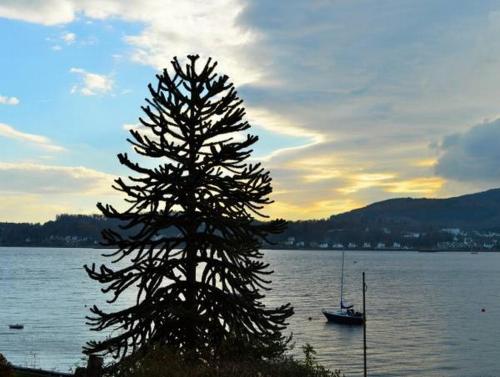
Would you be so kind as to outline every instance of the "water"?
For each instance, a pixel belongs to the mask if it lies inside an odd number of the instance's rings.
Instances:
[[[370,376],[500,376],[500,254],[434,253],[352,251],[345,254],[345,288],[348,299],[360,309],[361,299],[361,271],[367,271],[367,301],[368,361]],[[0,248],[0,352],[15,364],[67,371],[80,361],[82,344],[95,336],[83,323],[89,306],[104,299],[97,284],[88,279],[81,265],[101,260],[99,249],[54,249]],[[348,377],[362,375],[362,328],[325,323],[320,308],[337,306],[339,292],[341,252],[325,251],[266,251],[266,259],[275,271],[273,278],[273,291],[268,294],[267,301],[271,305],[292,302],[296,313],[290,323],[298,353],[305,342],[311,343],[318,352],[318,359],[329,368],[341,368]],[[23,331],[9,330],[7,325],[18,322],[26,325]]]

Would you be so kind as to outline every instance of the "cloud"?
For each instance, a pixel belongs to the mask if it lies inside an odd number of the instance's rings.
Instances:
[[[63,166],[34,163],[0,163],[0,221],[32,222],[36,221],[43,222],[53,218],[57,215],[63,213],[90,214],[98,212],[95,205],[100,201],[116,204],[118,209],[123,205],[120,194],[113,190],[111,186],[115,177],[109,174],[89,168],[80,166]]]
[[[223,71],[231,76],[240,85],[259,80],[262,73],[260,69],[247,59],[247,50],[259,37],[256,32],[249,27],[244,26],[239,22],[239,18],[245,8],[246,2],[239,0],[214,0],[207,2],[192,0],[185,1],[167,0],[159,2],[154,0],[133,0],[129,1],[109,0],[104,3],[100,1],[78,1],[78,7],[87,17],[101,19],[112,17],[118,17],[129,21],[145,23],[145,27],[139,34],[126,36],[125,40],[134,48],[131,57],[136,62],[153,66],[158,69],[168,66],[173,56],[183,57],[196,52],[204,56],[212,56],[219,61]]]
[[[108,174],[84,167],[75,167],[57,166],[27,163],[0,163],[0,192],[14,194],[24,193],[29,194],[48,194],[52,195],[65,194],[76,194],[80,195],[101,194],[109,193],[113,177]]]
[[[46,41],[52,44],[50,48],[54,51],[61,51],[63,48],[62,44],[69,46],[73,44],[77,41],[77,36],[74,32],[65,31],[61,33],[56,37],[51,36],[45,38]],[[81,44],[87,44],[87,41],[82,41]]]
[[[67,24],[75,20],[80,15],[93,19],[119,18],[127,21],[143,23],[145,27],[139,34],[126,36],[125,40],[134,48],[130,57],[137,63],[150,65],[159,69],[168,66],[173,56],[183,57],[189,54],[196,53],[206,56],[211,56],[219,60],[222,70],[233,78],[238,85],[259,81],[263,73],[260,65],[255,65],[249,57],[249,49],[259,38],[258,32],[238,21],[247,4],[242,0],[216,0],[208,1],[188,0],[184,1],[170,0],[159,1],[155,0],[131,0],[127,1],[115,0],[49,0],[45,1],[7,0],[0,5],[0,17],[15,19],[47,25]]]
[[[54,143],[48,138],[44,136],[34,134],[26,133],[19,131],[12,127],[6,124],[0,123],[0,136],[32,144],[40,148],[53,152],[58,152],[65,151],[65,148]]]
[[[388,183],[385,187],[387,192],[398,194],[426,196],[434,197],[437,192],[443,187],[446,182],[443,178],[439,177],[419,177],[410,179],[392,182]]]
[[[357,193],[362,190],[373,189],[373,188],[380,189],[387,193],[410,195],[422,195],[433,196],[443,187],[445,180],[440,177],[421,177],[405,179],[394,173],[370,173],[366,174],[353,174],[355,175],[343,174],[349,184],[336,190],[343,194],[350,194]]]
[[[109,76],[88,72],[86,70],[79,68],[71,68],[69,72],[79,75],[81,78],[81,83],[73,86],[70,93],[79,93],[86,96],[100,95],[108,93],[113,89],[114,82]]]
[[[359,191],[363,189],[374,187],[384,187],[391,184],[391,182],[396,178],[396,174],[384,173],[366,173],[364,174],[355,174],[351,176],[348,176],[349,183],[350,184],[337,190],[340,192],[346,194],[354,193]]]
[[[285,217],[288,220],[299,220],[310,219],[327,218],[334,214],[345,212],[362,206],[363,204],[349,198],[340,198],[328,200],[322,200],[310,201],[306,206],[299,204],[293,200],[287,200],[281,197],[281,195],[272,195],[277,200],[266,209],[266,214],[273,218]]]
[[[74,2],[70,0],[36,0],[32,1],[28,0],[3,0],[0,4],[0,17],[19,20],[46,25],[54,25],[64,23],[69,23],[75,19],[75,12],[76,10]]]
[[[66,32],[61,35],[61,39],[68,45],[74,43],[76,40],[76,34],[71,32]]]
[[[5,96],[0,95],[0,104],[3,105],[17,105],[21,102],[20,101],[19,99],[15,97],[11,97]]]
[[[74,208],[59,197],[57,200],[32,194],[7,194],[3,193],[0,197],[0,221],[11,222],[45,222],[50,219],[54,219],[58,214],[67,213],[85,213],[83,212],[74,211]]]
[[[500,85],[498,66],[500,59],[499,14],[490,3],[444,0],[437,5],[429,1],[408,3],[393,1],[387,8],[368,0],[352,1],[292,0],[271,2],[267,0],[162,1],[152,0],[75,0],[19,1],[9,0],[0,4],[0,16],[47,24],[67,24],[76,18],[99,19],[118,19],[142,25],[142,29],[125,36],[124,41],[131,47],[118,52],[138,63],[160,68],[168,66],[172,56],[198,52],[204,57],[211,55],[220,62],[219,71],[229,74],[246,103],[251,123],[279,139],[281,135],[301,137],[303,145],[288,148],[278,143],[263,159],[275,178],[274,183],[279,193],[275,208],[281,208],[283,217],[294,208],[334,209],[361,204],[397,195],[447,196],[450,191],[471,190],[478,186],[464,186],[465,179],[483,180],[497,173],[496,167],[472,169],[480,161],[486,166],[492,166],[466,148],[467,124],[474,124],[480,119],[497,114]],[[90,95],[111,91],[112,85],[104,85],[104,79],[93,89],[86,84],[86,71],[76,68],[83,82],[73,88],[73,92]],[[438,152],[427,147],[431,143],[437,143],[451,133],[458,135],[443,142]],[[454,179],[454,187],[445,184],[445,179]],[[494,157],[494,152],[481,151]]]
[[[436,173],[446,178],[461,181],[472,182],[476,181],[481,182],[490,182],[496,185],[500,185],[500,118],[495,120],[482,123],[473,127],[462,133],[455,133],[444,138],[438,147],[441,153],[439,158],[435,167]]]
[[[291,136],[303,139],[304,141],[302,145],[293,147],[289,147],[278,149],[267,155],[257,158],[262,161],[268,161],[280,154],[287,153],[297,153],[301,149],[311,147],[324,141],[324,136],[320,133],[310,129],[306,126],[298,124],[287,117],[275,112],[262,108],[247,106],[247,118],[251,125],[271,132],[277,135]]]
[[[152,130],[148,127],[146,127],[140,123],[135,123],[137,124],[123,124],[122,128],[126,131],[136,131],[138,132],[142,135],[146,136],[151,139],[157,139],[157,137]]]
[[[184,57],[195,52],[205,57],[211,56],[219,61],[221,71],[227,74],[239,85],[258,82],[262,82],[264,71],[262,66],[253,64],[253,60],[248,58],[251,47],[255,45],[260,37],[256,30],[239,22],[240,15],[244,12],[246,3],[240,0],[214,0],[209,2],[168,0],[161,3],[150,1],[141,2],[142,11],[136,14],[136,21],[142,21],[147,25],[140,34],[127,36],[126,41],[135,48],[131,58],[138,63],[150,65],[158,69],[167,67],[173,56]],[[137,3],[132,2],[122,6],[121,15],[132,14],[132,9],[137,7]]]

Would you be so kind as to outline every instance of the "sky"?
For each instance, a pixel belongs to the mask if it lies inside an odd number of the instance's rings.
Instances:
[[[121,200],[111,188],[112,179],[129,174],[116,160],[116,153],[131,152],[126,131],[138,122],[148,85],[159,70],[170,67],[171,58],[195,53],[218,60],[220,73],[229,75],[244,102],[253,133],[261,137],[252,156],[272,172],[275,202],[266,209],[268,215],[292,220],[322,218],[393,197],[448,197],[500,187],[500,1],[424,0],[59,0],[0,0],[0,221],[39,222],[50,220],[60,213],[97,213],[96,202],[116,203]]]

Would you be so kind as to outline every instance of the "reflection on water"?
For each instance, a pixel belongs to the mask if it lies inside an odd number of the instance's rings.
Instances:
[[[345,285],[348,299],[359,308],[362,301],[361,272],[365,271],[367,275],[367,313],[368,363],[372,376],[454,376],[458,374],[470,376],[497,376],[500,369],[498,357],[498,341],[500,334],[500,254],[439,253],[381,252],[346,252]],[[339,300],[341,252],[332,251],[288,252],[270,251],[266,256],[277,272],[274,281],[275,289],[268,298],[275,303],[289,299],[296,308],[296,314],[290,323],[297,343],[301,344],[307,341],[317,347],[319,358],[330,367],[342,368],[350,375],[360,375],[362,366],[362,329],[337,325],[326,325],[320,313],[321,307],[336,306]],[[311,314],[315,320],[306,321]],[[480,312],[484,306],[487,312]]]
[[[500,254],[381,252],[346,252],[345,289],[347,299],[361,309],[361,271],[367,274],[367,315],[368,363],[371,376],[496,376],[500,370],[498,343],[500,336]],[[36,364],[45,368],[65,371],[79,362],[82,344],[99,334],[89,332],[83,321],[88,306],[104,300],[98,285],[88,279],[81,266],[100,258],[98,249],[40,249],[0,248],[0,352],[17,365]],[[321,308],[338,306],[339,297],[341,252],[324,251],[266,251],[266,259],[275,271],[272,288],[266,300],[269,306],[292,302],[296,313],[289,324],[296,344],[295,352],[300,354],[300,346],[309,341],[318,352],[318,358],[328,367],[344,369],[347,376],[360,376],[362,369],[362,328],[327,323],[321,313]],[[22,331],[9,330],[8,324],[20,322],[26,326]]]

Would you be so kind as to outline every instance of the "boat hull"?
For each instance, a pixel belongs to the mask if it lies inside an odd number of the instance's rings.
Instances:
[[[323,313],[329,322],[333,322],[337,323],[353,325],[362,325],[363,323],[363,316],[361,315],[350,315],[344,312],[323,310]]]

